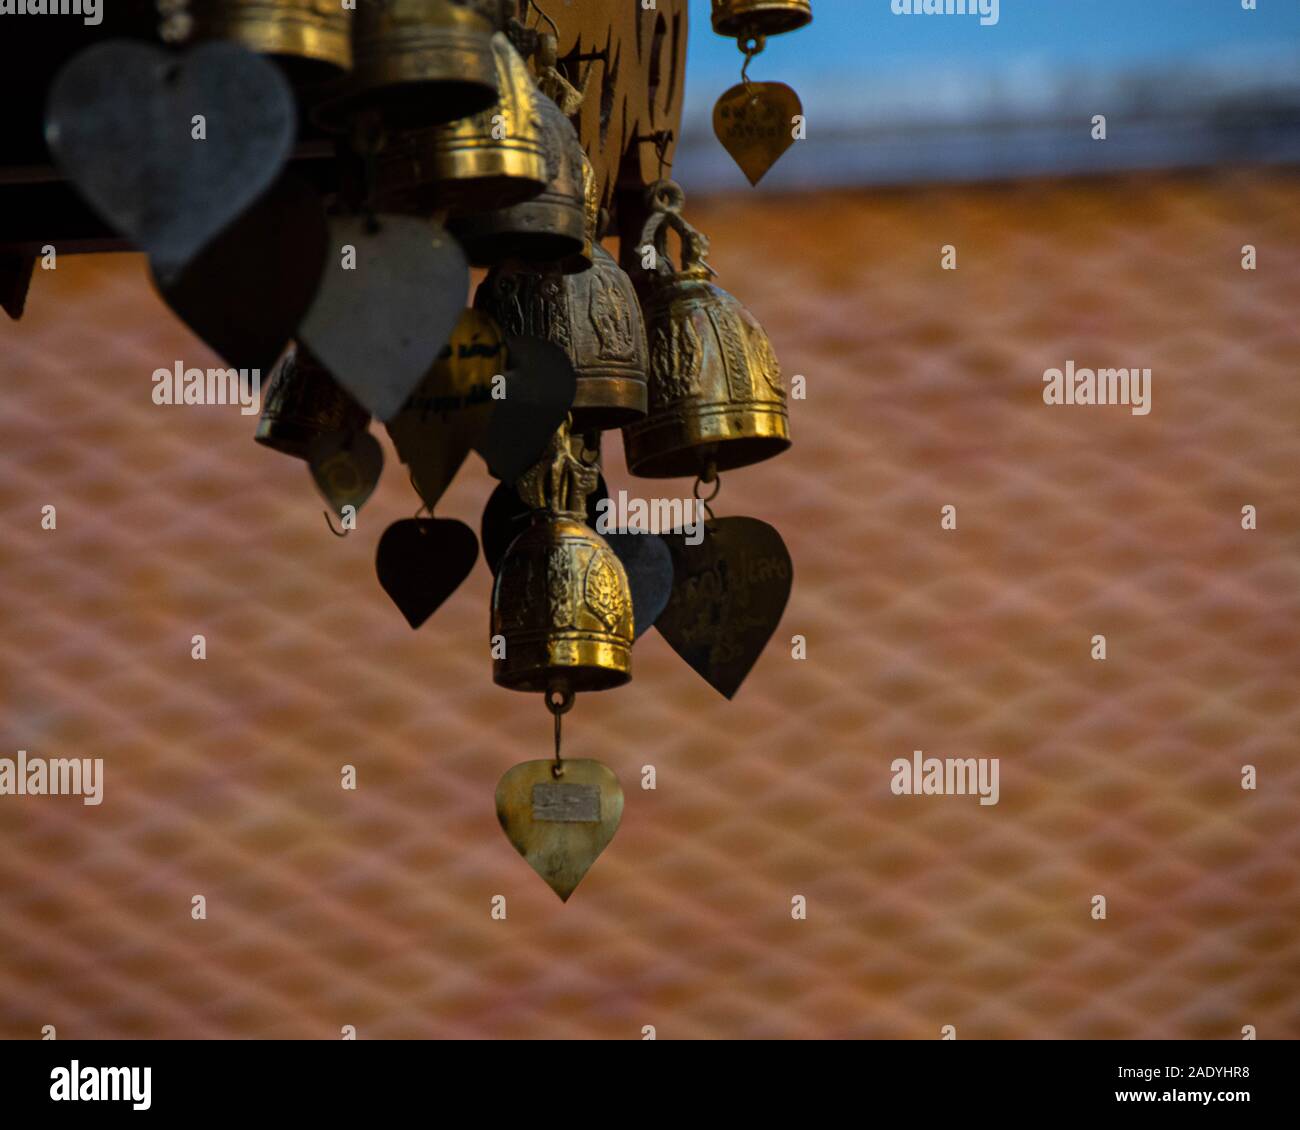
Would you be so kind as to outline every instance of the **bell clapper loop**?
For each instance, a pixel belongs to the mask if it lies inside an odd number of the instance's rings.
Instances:
[[[706,278],[717,274],[707,262],[710,244],[708,237],[688,223],[681,214],[685,201],[685,194],[679,185],[671,180],[658,180],[646,190],[646,198],[651,214],[644,225],[639,247],[652,246],[655,251],[655,273],[666,276],[675,273],[670,259],[667,254],[667,228],[676,231],[682,243],[682,258],[681,273]]]
[[[552,774],[556,779],[564,774],[563,761],[561,755],[562,725],[562,716],[574,706],[575,694],[571,688],[553,686],[547,690],[545,697],[546,704],[554,719],[554,763],[552,767]]]

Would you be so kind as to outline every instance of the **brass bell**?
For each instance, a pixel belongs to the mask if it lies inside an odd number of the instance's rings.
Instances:
[[[579,377],[572,412],[574,431],[581,432],[619,427],[644,417],[647,405],[647,345],[639,302],[631,281],[608,252],[596,241],[593,245],[593,265],[582,273],[562,275],[557,271],[546,273],[512,265],[491,270],[475,296],[475,307],[489,313],[507,334],[540,337],[564,349]]]
[[[291,346],[271,375],[255,437],[257,442],[294,457],[308,459],[312,441],[322,435],[332,433],[352,434],[366,431],[371,417],[333,378],[320,362],[302,344]]]
[[[584,248],[586,232],[584,166],[585,156],[575,128],[552,99],[539,91],[535,94],[541,111],[548,184],[539,195],[504,209],[464,214],[451,219],[448,226],[464,248],[473,265],[492,266],[511,258],[537,263],[558,261],[579,255]]]
[[[679,215],[684,199],[681,188],[671,181],[654,184],[648,192],[653,211],[645,226],[639,247],[654,246],[656,267],[645,279],[641,296],[649,348],[649,405],[647,418],[623,428],[625,453],[629,469],[636,475],[653,478],[699,476],[752,464],[780,453],[790,445],[787,406],[778,363],[764,329],[736,299],[708,281],[714,273],[707,263],[708,240]],[[666,234],[671,227],[682,238],[682,269],[675,271],[665,252]]]
[[[510,545],[493,585],[491,633],[505,644],[493,666],[494,682],[513,690],[569,694],[613,688],[630,680],[634,617],[625,569],[606,541],[585,524],[586,498],[598,482],[598,468],[573,452],[567,424],[558,430],[545,457],[517,482],[520,496],[538,515]]]
[[[458,0],[357,0],[352,32],[353,72],[335,95],[316,108],[316,121],[327,128],[341,128],[350,118],[375,113],[385,127],[414,129],[452,121],[494,106],[499,96],[498,72],[492,45],[493,25],[480,11]]]
[[[253,51],[276,57],[294,77],[302,81],[319,80],[352,69],[352,53],[350,35],[353,12],[335,0],[193,0],[193,39],[225,39],[237,42]]]
[[[789,32],[806,26],[812,19],[811,0],[712,0],[712,22],[715,33],[742,41]]]
[[[505,35],[497,32],[491,39],[500,94],[499,100],[487,109],[449,124],[393,136],[379,154],[375,192],[376,203],[385,210],[424,214],[441,209],[464,211],[503,208],[537,195],[545,189],[548,178],[540,95],[524,60]]]

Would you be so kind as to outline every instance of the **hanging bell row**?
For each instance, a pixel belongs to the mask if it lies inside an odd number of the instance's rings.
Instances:
[[[278,59],[294,78],[308,85],[346,74],[317,112],[322,123],[341,128],[353,114],[376,110],[390,127],[415,126],[448,121],[493,104],[498,94],[490,44],[491,33],[505,28],[518,0],[355,0],[351,5],[339,0],[191,0],[192,39],[227,39]]]
[[[508,547],[496,577],[492,594],[491,633],[504,643],[500,652],[494,646],[493,677],[497,685],[516,690],[569,695],[618,687],[630,679],[634,625],[631,597],[625,569],[606,541],[586,524],[587,497],[597,486],[599,471],[565,423],[557,431],[544,458],[516,483],[520,496],[535,515],[531,523]]]

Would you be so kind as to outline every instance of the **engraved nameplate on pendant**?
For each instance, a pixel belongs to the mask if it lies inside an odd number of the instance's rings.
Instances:
[[[532,791],[532,818],[537,821],[572,823],[597,823],[601,820],[600,807],[600,791],[597,785],[557,782],[535,784]]]

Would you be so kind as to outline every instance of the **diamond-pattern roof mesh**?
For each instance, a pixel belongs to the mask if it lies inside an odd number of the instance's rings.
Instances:
[[[783,531],[795,563],[795,590],[776,638],[732,704],[715,695],[653,632],[637,644],[630,687],[581,699],[566,720],[566,750],[610,763],[628,793],[622,829],[566,906],[518,858],[496,825],[492,791],[509,765],[548,754],[551,723],[539,700],[491,684],[485,566],[420,632],[411,632],[374,580],[373,552],[382,528],[418,506],[390,447],[385,478],[349,539],[330,537],[305,466],[252,443],[254,420],[229,407],[156,407],[149,396],[154,368],[215,363],[152,294],[139,256],[64,258],[36,277],[25,320],[0,327],[0,699],[3,755],[103,757],[106,799],[0,798],[0,1037],[128,1037],[325,1037],[453,1037],[696,1037],[939,1037],[1140,1037],[1300,1037],[1300,334],[1300,182],[1290,175],[1236,174],[691,202],[686,214],[711,236],[718,277],[764,321],[788,372],[806,376],[808,399],[792,403],[793,450],[768,464],[726,474],[716,513],[762,516]],[[1001,758],[1001,802],[892,796],[890,762],[912,753]],[[1041,373],[1066,363],[1153,369],[1153,411],[1044,406]],[[473,456],[438,511],[476,524],[492,483]],[[614,440],[610,488],[688,497],[690,485],[628,479]],[[957,247],[958,271],[939,270],[942,245]],[[1258,246],[1259,271],[1240,269],[1245,243]],[[359,790],[340,789],[342,765],[357,766]],[[1240,788],[1242,765],[1257,766],[1259,790]],[[207,636],[208,659],[189,658],[193,634]],[[207,897],[208,920],[190,919],[192,895]],[[791,920],[791,896],[807,897],[807,921]],[[958,530],[939,529],[945,504],[957,506]],[[1096,633],[1107,635],[1109,659],[1089,658]],[[639,788],[643,765],[657,767],[657,791]],[[1258,507],[1258,531],[1240,528],[1245,504]],[[40,529],[44,504],[57,506],[57,531]],[[791,659],[791,635],[807,637],[808,659]],[[1091,920],[1093,895],[1108,897],[1108,919]],[[493,895],[507,896],[507,920],[489,917]]]

